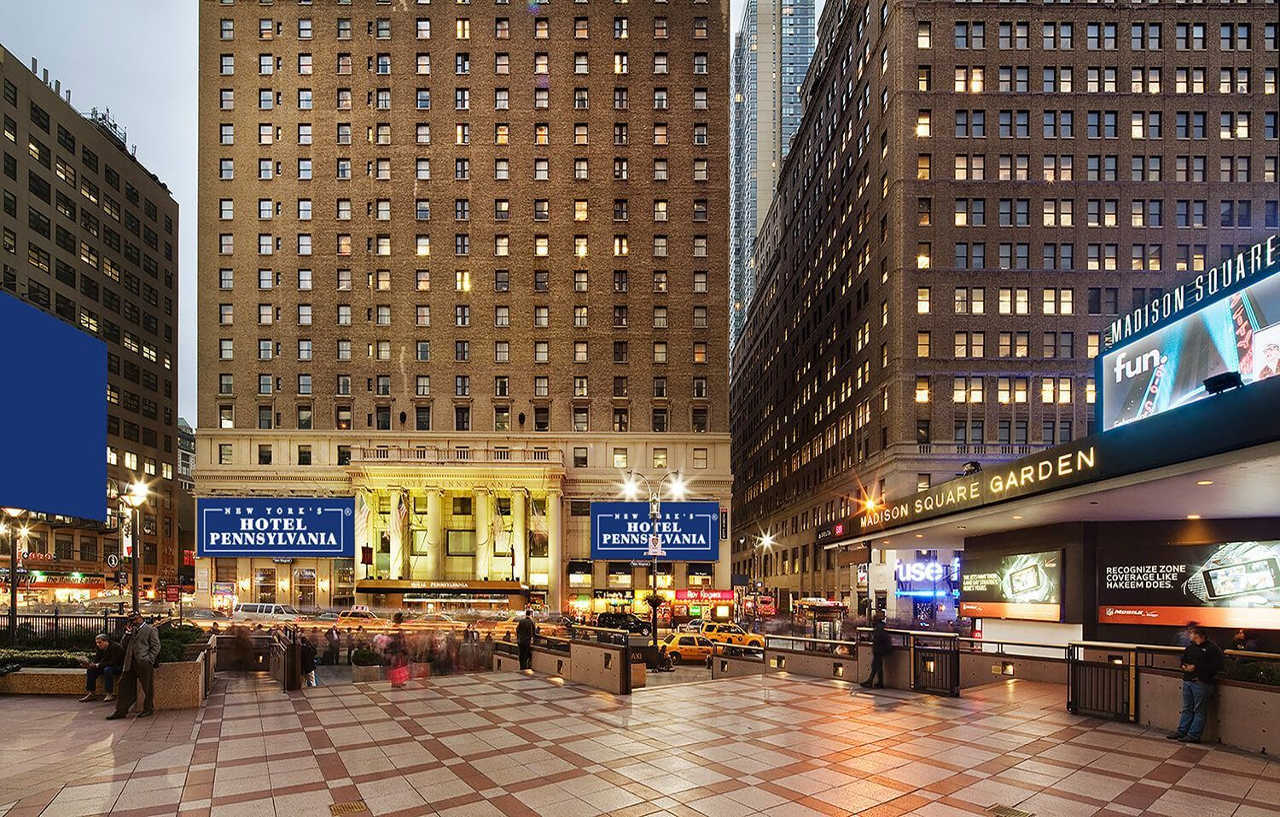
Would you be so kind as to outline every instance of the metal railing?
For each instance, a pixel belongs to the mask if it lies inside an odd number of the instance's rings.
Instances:
[[[124,627],[128,617],[104,612],[99,615],[66,615],[58,613],[46,614],[20,614],[16,616],[16,626],[11,635],[10,624],[12,617],[5,615],[0,617],[0,646],[11,647],[47,646],[54,648],[92,648],[94,636],[100,633],[116,636]]]
[[[1067,644],[1068,684],[1068,710],[1075,713],[1133,722],[1138,721],[1140,680],[1142,672],[1181,673],[1181,655],[1184,648],[1179,646],[1148,645],[1113,642],[1086,641]],[[1252,651],[1224,650],[1224,666],[1217,680],[1264,686],[1280,694],[1280,654]]]

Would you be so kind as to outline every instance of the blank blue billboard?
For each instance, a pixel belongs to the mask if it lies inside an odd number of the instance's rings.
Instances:
[[[0,345],[4,358],[0,394],[0,505],[32,511],[106,521],[106,346],[103,341],[8,294],[0,294]]]

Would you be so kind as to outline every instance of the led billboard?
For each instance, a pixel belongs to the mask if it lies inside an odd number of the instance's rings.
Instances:
[[[1178,288],[1167,291],[1112,323],[1108,337],[1125,341],[1101,355],[1097,373],[1101,404],[1101,430],[1107,430],[1170,410],[1208,396],[1203,380],[1215,375],[1238,371],[1244,385],[1275,376],[1280,370],[1280,274],[1280,235],[1252,246]]]
[[[959,614],[963,616],[1048,621],[1061,621],[1062,551],[1054,551],[997,556],[972,553],[963,553],[960,569],[960,593]]]
[[[8,294],[0,292],[0,349],[5,349],[4,396],[0,401],[0,425],[4,440],[0,455],[0,506],[101,521],[106,519],[106,401],[107,387],[105,342]]]
[[[1163,545],[1099,551],[1098,584],[1098,622],[1106,623],[1182,626],[1193,620],[1205,626],[1280,629],[1280,541],[1243,541],[1189,546]]]

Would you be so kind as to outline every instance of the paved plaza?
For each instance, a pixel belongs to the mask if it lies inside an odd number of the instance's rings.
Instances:
[[[1218,748],[1183,746],[1136,726],[1075,717],[1062,710],[1062,688],[1014,680],[967,691],[963,699],[945,699],[889,690],[851,694],[847,684],[775,675],[650,688],[624,699],[538,677],[495,673],[440,677],[396,691],[381,683],[331,686],[287,696],[264,680],[224,679],[202,713],[164,713],[148,721],[103,722],[103,708],[61,699],[0,698],[6,737],[0,783],[2,817],[113,815],[132,817],[288,817],[330,814],[465,817],[591,817],[595,815],[708,817],[836,815],[966,817],[1000,804],[1045,817],[1160,815],[1167,817],[1261,817],[1280,814],[1280,762]]]

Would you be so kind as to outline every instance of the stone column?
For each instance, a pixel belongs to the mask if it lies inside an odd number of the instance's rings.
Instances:
[[[254,576],[251,558],[237,558],[237,581],[235,590],[237,601],[244,603],[257,601],[253,582]],[[248,579],[247,587],[241,583],[244,579]]]
[[[427,536],[426,577],[431,580],[437,580],[443,577],[443,568],[445,544],[443,540],[443,515],[442,511],[443,493],[442,489],[432,488],[427,491]]]
[[[475,487],[473,494],[473,516],[476,539],[476,550],[474,564],[474,577],[478,580],[490,579],[494,572],[492,568],[493,540],[489,510],[489,494],[486,487]]]
[[[527,495],[523,489],[517,488],[512,490],[511,497],[512,532],[512,545],[515,555],[514,562],[516,579],[522,582],[529,584],[527,553]]]
[[[388,520],[388,534],[390,546],[388,579],[396,580],[408,577],[408,555],[410,547],[407,541],[409,535],[407,509],[402,507],[402,503],[408,501],[407,494],[398,489],[393,489]]]
[[[558,489],[548,490],[546,501],[546,511],[548,534],[548,570],[547,605],[552,614],[558,614],[562,608],[561,589],[564,566],[562,557],[561,494]]]

